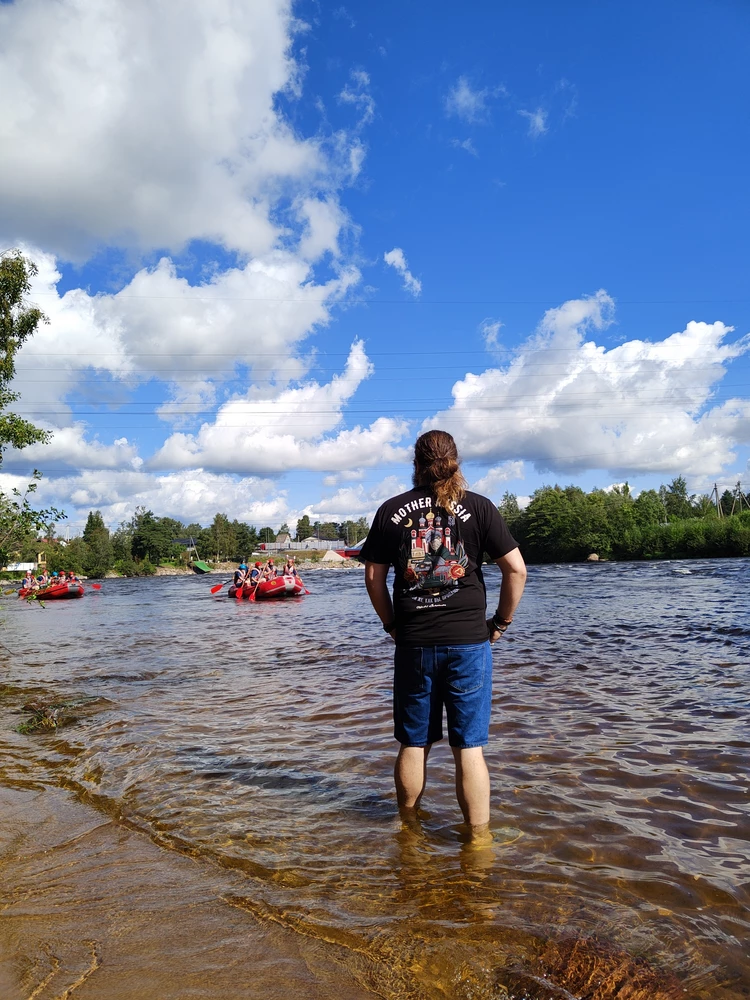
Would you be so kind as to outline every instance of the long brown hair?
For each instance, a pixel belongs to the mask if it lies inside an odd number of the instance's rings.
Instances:
[[[463,497],[467,489],[467,484],[460,470],[456,442],[450,433],[439,430],[432,430],[420,435],[415,444],[413,483],[415,487],[427,487],[433,491],[438,505],[452,512],[455,506]]]

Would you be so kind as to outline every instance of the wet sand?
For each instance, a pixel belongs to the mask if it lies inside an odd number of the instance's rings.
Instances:
[[[260,922],[230,900],[243,889],[242,881],[197,860],[161,848],[142,835],[78,802],[64,789],[0,787],[0,996],[5,1000],[60,1000],[72,996],[79,1000],[184,1000],[190,996],[220,1000],[254,1000],[296,997],[323,1000],[334,995],[351,1000],[373,996],[349,979],[340,962],[331,961],[330,948],[272,923]]]

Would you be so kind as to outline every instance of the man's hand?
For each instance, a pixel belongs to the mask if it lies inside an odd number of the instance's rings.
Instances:
[[[494,644],[503,634],[505,630],[503,629],[498,629],[491,617],[486,623],[488,630],[490,644]]]

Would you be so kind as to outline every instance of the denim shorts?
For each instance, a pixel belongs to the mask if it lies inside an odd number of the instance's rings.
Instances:
[[[478,644],[449,646],[419,647],[397,646],[395,652],[393,698],[395,739],[405,746],[423,747],[443,739],[443,705],[446,713],[450,747],[467,748],[483,746],[488,743],[492,688],[492,658],[490,642],[486,641]]]

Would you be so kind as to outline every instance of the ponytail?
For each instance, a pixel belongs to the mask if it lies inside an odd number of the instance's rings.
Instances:
[[[413,483],[415,487],[426,487],[433,491],[437,505],[452,513],[456,505],[463,497],[467,489],[467,484],[460,470],[457,449],[454,439],[449,433],[438,430],[431,430],[421,435],[417,440],[415,446]]]

